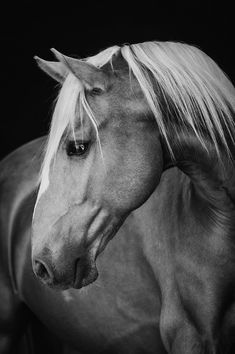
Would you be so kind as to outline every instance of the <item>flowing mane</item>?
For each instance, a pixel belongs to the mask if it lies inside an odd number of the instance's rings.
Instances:
[[[174,153],[169,134],[169,119],[177,119],[182,130],[193,132],[205,149],[206,147],[206,139],[211,139],[219,158],[221,146],[230,154],[228,143],[228,135],[233,142],[234,134],[234,123],[233,116],[235,109],[235,90],[232,84],[216,63],[208,56],[196,47],[182,43],[153,41],[130,45],[118,46],[111,47],[94,56],[84,59],[97,67],[101,67],[110,62],[116,54],[120,53],[128,64],[130,71],[138,81],[151,110],[155,117],[160,130],[172,154]],[[71,72],[65,80],[60,91],[53,115],[47,147],[40,180],[44,180],[44,185],[48,184],[48,176],[50,163],[55,155],[62,137],[68,127],[73,127],[79,110],[80,120],[84,111],[86,112],[94,125],[98,138],[98,129],[95,118],[87,102],[82,85]]]

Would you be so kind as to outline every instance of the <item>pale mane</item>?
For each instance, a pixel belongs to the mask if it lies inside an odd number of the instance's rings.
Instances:
[[[169,107],[170,112],[164,112],[169,115],[173,112],[177,112],[177,116],[180,117],[182,129],[187,127],[193,131],[203,146],[206,148],[205,135],[200,127],[204,130],[211,139],[218,154],[220,150],[219,143],[222,143],[225,149],[229,152],[226,135],[233,139],[234,133],[234,123],[233,116],[235,108],[235,90],[232,84],[219,67],[210,57],[197,48],[183,43],[167,42],[144,42],[146,43],[136,44],[129,46],[124,46],[121,50],[123,56],[126,60],[139,83],[148,101],[150,107],[156,118],[159,127],[165,139],[170,150],[174,154],[168,134],[168,129],[166,117],[162,113],[159,99],[156,95],[155,84],[156,83],[167,104],[172,103]],[[150,76],[155,79],[150,81]]]
[[[168,42],[147,42],[138,44],[111,47],[92,57],[85,59],[99,68],[109,62],[112,64],[112,58],[119,50],[128,64],[131,71],[138,81],[142,90],[155,117],[160,130],[171,152],[173,153],[166,120],[162,111],[159,98],[156,94],[156,83],[167,103],[170,97],[171,104],[168,114],[172,111],[177,112],[183,127],[189,127],[195,134],[205,148],[205,136],[199,127],[203,127],[212,141],[219,156],[221,143],[229,153],[226,135],[233,139],[234,133],[234,125],[233,116],[235,108],[235,89],[223,72],[213,60],[196,47],[182,43]],[[78,79],[71,73],[67,77],[60,91],[54,111],[40,180],[41,184],[39,195],[47,188],[49,181],[49,167],[58,149],[62,137],[68,126],[73,127],[77,113],[76,108],[78,104],[80,115],[85,111],[92,122],[98,134],[95,118],[86,100],[82,86]]]

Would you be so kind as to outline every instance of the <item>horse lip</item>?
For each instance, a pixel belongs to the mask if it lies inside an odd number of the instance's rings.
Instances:
[[[84,264],[80,264],[84,261],[79,259],[76,261],[74,279],[73,284],[73,288],[77,289],[81,289],[81,288],[86,286],[92,283],[96,280],[98,276],[98,272],[96,268],[95,264],[91,266],[91,263],[86,260],[85,259]],[[87,273],[87,267],[89,267],[89,271]],[[80,273],[85,273],[85,276],[83,276],[83,274]],[[82,269],[82,271],[79,270]]]
[[[83,287],[82,283],[82,279],[80,279],[80,278],[76,276],[77,274],[77,270],[75,273],[75,280],[74,278],[73,288],[76,289],[81,289]]]
[[[79,274],[78,270],[79,264],[78,266],[79,260],[79,258],[76,262],[75,267],[75,271],[73,284],[73,288],[78,289],[82,288],[82,279],[79,275],[78,272]]]
[[[72,286],[70,282],[63,282],[63,283],[56,281],[47,281],[40,279],[41,284],[43,284],[43,286],[46,286],[54,290],[59,290],[59,291],[63,290],[67,290],[68,289],[72,287],[70,286]]]

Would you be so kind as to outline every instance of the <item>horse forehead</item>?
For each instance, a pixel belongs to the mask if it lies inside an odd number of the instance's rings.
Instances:
[[[146,100],[145,96],[138,82],[134,77],[131,77],[127,74],[117,78],[115,83],[108,94],[101,97],[98,105],[97,116],[97,121],[102,127],[106,123],[110,122],[119,124],[119,123],[130,119],[136,116],[138,118],[139,115],[148,115],[149,111],[149,107]],[[94,112],[97,110],[94,106]]]
[[[104,70],[111,71],[118,71],[124,73],[128,73],[129,71],[129,67],[127,61],[125,60],[120,52],[117,52],[112,58],[109,62],[102,67]]]
[[[109,74],[110,82],[111,80],[111,85],[114,89],[112,93],[120,95],[120,100],[124,94],[127,94],[126,97],[130,97],[133,92],[135,92],[135,94],[142,93],[140,86],[137,80],[132,72],[130,67],[126,60],[122,56],[121,52],[119,52],[113,56],[111,61],[110,61],[101,68]]]
[[[121,71],[114,71],[115,75],[115,79],[112,83],[110,92],[111,98],[118,104],[119,102],[119,106],[125,108],[126,104],[135,103],[139,100],[139,101],[143,101],[145,96],[141,88],[139,83],[134,75],[131,71],[123,71],[119,70]]]

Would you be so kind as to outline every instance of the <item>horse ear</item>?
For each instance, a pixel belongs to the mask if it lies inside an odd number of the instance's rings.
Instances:
[[[100,89],[104,91],[107,87],[108,77],[107,73],[93,65],[85,61],[69,57],[62,54],[55,49],[53,47],[51,50],[59,61],[65,65],[83,84],[88,90],[92,90],[92,89],[96,88]]]
[[[42,59],[37,56],[33,56],[36,61],[39,67],[44,71],[50,76],[57,81],[61,83],[63,83],[68,73],[68,69],[67,68],[63,63],[59,62],[47,61]]]

